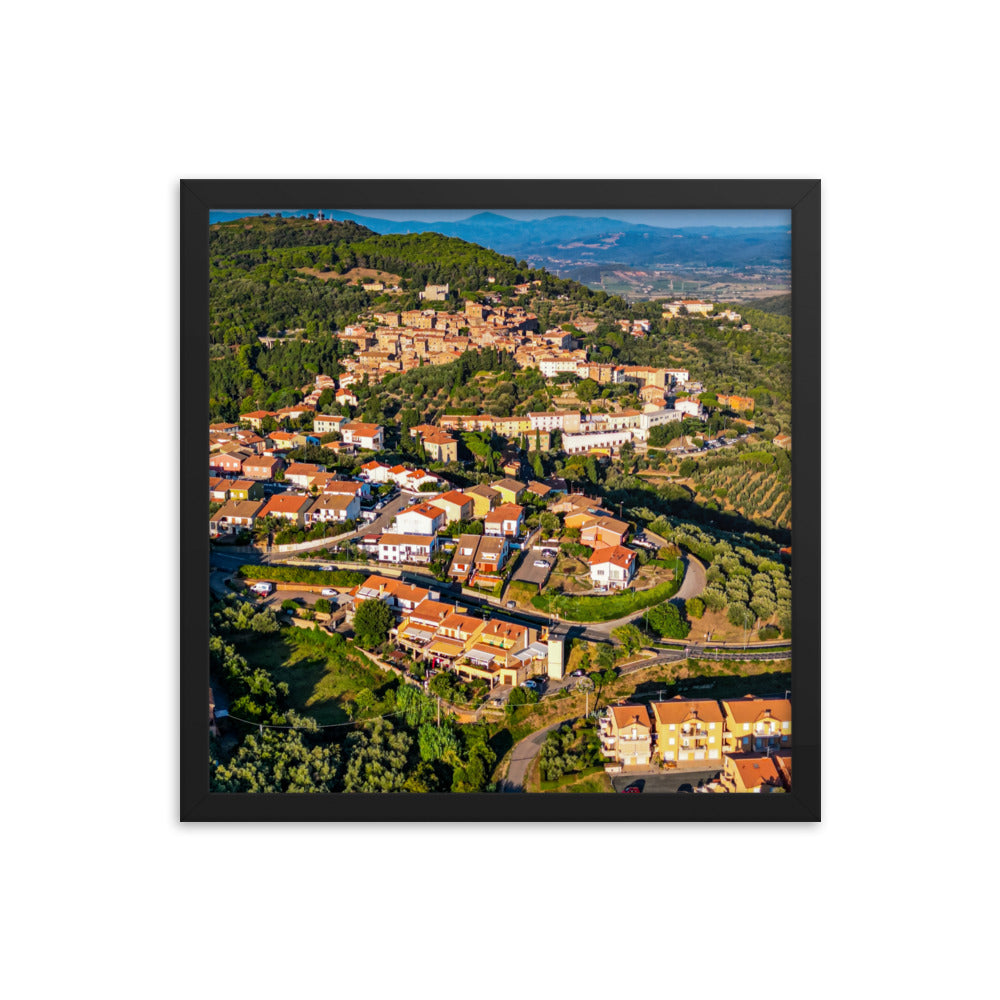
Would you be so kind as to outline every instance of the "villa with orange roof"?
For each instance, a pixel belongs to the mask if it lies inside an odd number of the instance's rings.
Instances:
[[[358,422],[352,422],[342,426],[341,431],[343,442],[350,444],[355,444],[362,448],[377,451],[382,449],[384,444],[384,435],[383,428],[377,424]]]
[[[637,561],[635,552],[621,545],[615,545],[597,549],[589,559],[590,575],[595,587],[606,587],[610,589],[622,589],[627,587],[637,572]]]
[[[395,517],[394,528],[397,532],[421,535],[435,535],[447,522],[447,514],[442,508],[430,503],[421,503],[398,512]]]
[[[313,502],[310,497],[285,493],[272,496],[260,511],[258,516],[262,518],[270,516],[290,521],[300,527],[305,526],[306,516]]]

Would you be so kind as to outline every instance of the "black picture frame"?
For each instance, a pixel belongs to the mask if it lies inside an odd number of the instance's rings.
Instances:
[[[180,481],[180,819],[184,821],[814,821],[820,820],[820,184],[819,180],[181,180]],[[209,210],[301,210],[304,206],[397,209],[791,209],[792,221],[793,438],[792,472],[795,566],[793,589],[794,666],[791,680],[795,710],[794,779],[789,795],[324,794],[320,795],[209,793],[209,738],[206,700],[209,674],[209,546],[205,525],[205,434],[209,416],[208,330]]]

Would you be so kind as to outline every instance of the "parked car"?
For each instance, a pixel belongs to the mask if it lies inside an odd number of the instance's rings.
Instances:
[[[534,567],[541,568],[548,568],[549,564],[543,560],[535,560],[533,563]]]
[[[582,669],[578,669],[573,671],[571,675],[573,677],[582,677],[586,675],[586,672]]]
[[[534,690],[538,688],[538,684],[534,681],[529,679],[524,682],[521,686],[525,688],[533,689]]]
[[[623,793],[641,793],[642,789],[635,785],[630,785],[623,789]]]
[[[516,601],[510,600],[506,602],[506,607],[510,609],[516,608],[517,606]]]
[[[338,591],[333,588],[324,588],[321,592],[321,596],[325,597],[338,596]]]

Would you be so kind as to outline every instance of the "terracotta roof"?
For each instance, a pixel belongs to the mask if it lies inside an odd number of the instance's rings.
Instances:
[[[343,426],[343,431],[350,431],[354,434],[366,437],[374,436],[381,428],[378,424],[358,422],[353,422]]]
[[[430,546],[436,537],[432,535],[425,535],[398,533],[383,533],[380,538],[380,544],[387,545],[393,545]]]
[[[251,467],[266,467],[270,468],[280,463],[280,459],[264,455],[256,455],[245,460],[243,464],[244,468]]]
[[[255,517],[264,505],[262,500],[228,500],[216,513],[210,520],[218,521],[227,518],[240,518]]]
[[[346,511],[355,499],[354,495],[343,493],[332,493],[321,496],[314,504],[313,510],[318,510],[327,509],[341,511]]]
[[[651,723],[647,709],[642,705],[625,705],[623,706],[612,706],[610,710],[617,728],[620,730],[637,722],[651,729]]]
[[[424,502],[408,508],[397,513],[396,518],[407,514],[416,513],[428,518],[435,519],[442,516],[446,516],[446,512],[430,503]]]
[[[434,600],[428,597],[419,603],[408,616],[412,619],[418,618],[439,623],[445,619],[454,612],[454,606],[446,603]]]
[[[365,484],[353,481],[343,481],[335,479],[324,480],[323,476],[328,474],[322,474],[316,478],[320,485],[320,490],[324,493],[343,493],[356,495],[363,492]]]
[[[276,494],[269,499],[261,512],[262,517],[272,513],[298,513],[309,507],[312,501],[309,497],[285,493],[287,494]]]
[[[673,699],[663,702],[654,702],[651,707],[655,719],[662,724],[679,724],[696,717],[698,721],[722,723],[724,721],[722,712],[717,702],[712,700],[685,699],[678,695]]]
[[[782,786],[781,776],[772,758],[766,756],[750,755],[730,755],[728,759],[730,763],[739,773],[744,787],[753,788],[763,785]]]
[[[743,698],[734,700],[724,700],[721,705],[733,721],[740,724],[757,722],[768,716],[778,721],[791,721],[791,702],[784,699],[766,699],[758,698],[752,695],[748,695]]]
[[[497,507],[486,515],[485,522],[497,522],[505,520],[517,520],[523,513],[524,509],[521,505],[508,503]]]
[[[444,629],[459,630],[465,632],[471,632],[483,624],[482,619],[474,617],[457,612],[453,612],[441,622],[440,628]]]
[[[619,545],[605,547],[595,550],[589,560],[589,565],[611,563],[622,568],[628,568],[635,559],[635,552]]]
[[[462,506],[471,503],[470,498],[460,491],[456,490],[450,490],[447,492],[443,493],[435,498],[434,503],[444,501]]]

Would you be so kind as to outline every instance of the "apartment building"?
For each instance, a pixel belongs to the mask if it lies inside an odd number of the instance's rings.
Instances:
[[[380,562],[422,564],[429,563],[438,548],[438,540],[436,535],[429,535],[398,533],[382,533],[378,543],[378,558]]]
[[[717,701],[688,699],[677,696],[671,700],[652,703],[651,708],[653,714],[657,752],[664,761],[718,760],[722,757],[724,724],[723,714]]]
[[[786,699],[766,699],[748,695],[743,698],[721,702],[725,720],[724,747],[727,753],[756,753],[780,751],[791,747],[791,702]]]
[[[652,757],[652,725],[647,709],[642,705],[609,706],[606,715],[599,720],[599,730],[602,754],[624,765],[648,765]]]

